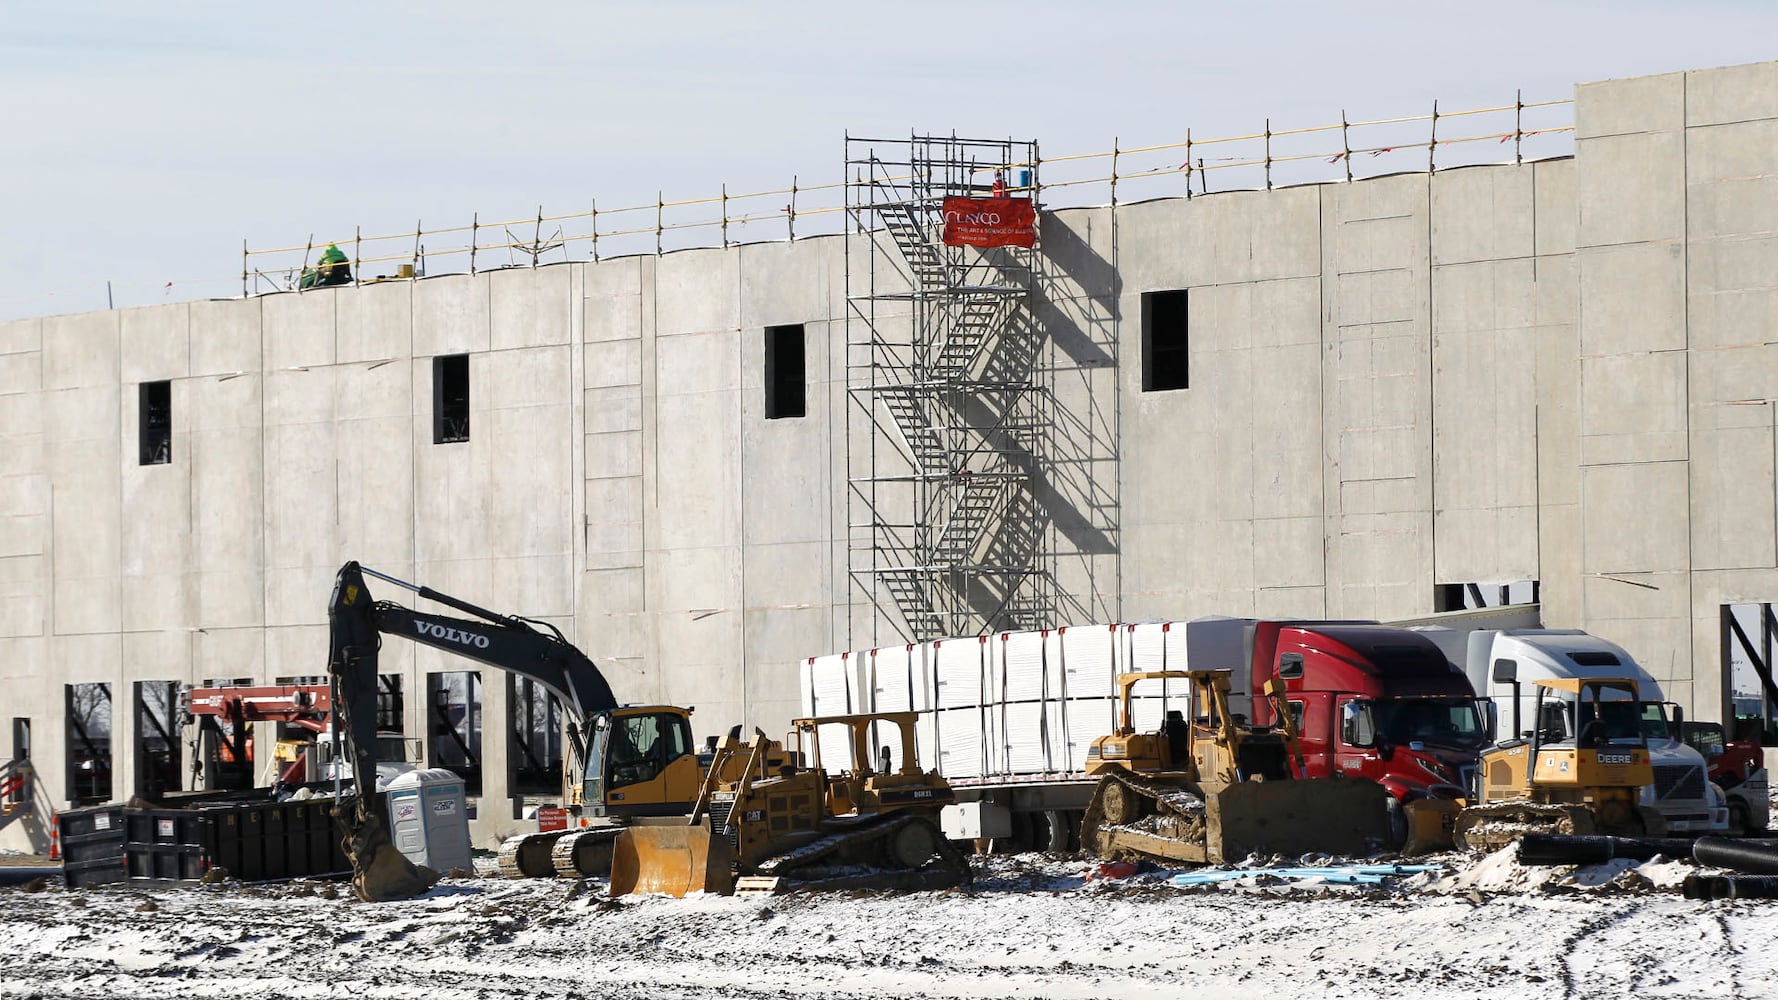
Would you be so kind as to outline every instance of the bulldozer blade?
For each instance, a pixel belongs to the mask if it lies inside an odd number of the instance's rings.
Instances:
[[[613,844],[609,893],[612,898],[637,893],[654,893],[680,897],[692,892],[706,892],[729,895],[734,893],[734,879],[731,871],[732,849],[728,841],[703,826],[640,826],[624,829]]]
[[[1419,799],[1404,806],[1402,811],[1406,821],[1407,835],[1401,853],[1407,857],[1455,849],[1454,829],[1456,819],[1463,806],[1462,800],[1442,799]]]
[[[1239,861],[1251,854],[1297,855],[1315,853],[1363,857],[1389,848],[1390,828],[1385,789],[1373,781],[1351,778],[1322,779],[1238,782],[1204,795],[1207,808],[1207,860],[1216,863]]]

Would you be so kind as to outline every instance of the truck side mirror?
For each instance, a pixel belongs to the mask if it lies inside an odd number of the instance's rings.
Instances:
[[[1485,704],[1485,717],[1486,732],[1490,742],[1498,742],[1499,706],[1491,701]]]
[[[1673,720],[1672,727],[1676,739],[1683,739],[1685,714],[1683,707],[1676,704],[1673,707]]]
[[[1511,684],[1516,683],[1516,661],[1508,659],[1498,659],[1494,660],[1492,678],[1495,683],[1504,684]]]

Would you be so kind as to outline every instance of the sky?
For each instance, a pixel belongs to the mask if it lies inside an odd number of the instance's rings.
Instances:
[[[241,294],[241,248],[302,246],[309,240],[467,225],[473,216],[503,220],[703,197],[840,181],[847,137],[934,133],[1038,140],[1045,158],[1201,138],[1307,126],[1426,113],[1435,99],[1445,109],[1570,98],[1577,82],[1778,59],[1778,5],[1761,2],[1595,2],[1498,0],[1490,5],[1032,0],[1016,4],[791,2],[378,2],[326,5],[59,2],[9,5],[0,24],[0,213],[0,320]]]

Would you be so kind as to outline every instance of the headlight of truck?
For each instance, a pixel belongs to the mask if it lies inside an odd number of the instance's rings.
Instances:
[[[1646,807],[1654,807],[1656,803],[1655,789],[1653,785],[1645,785],[1640,789],[1639,798],[1639,805]]]

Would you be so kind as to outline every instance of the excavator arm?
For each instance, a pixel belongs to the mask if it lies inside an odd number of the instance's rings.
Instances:
[[[611,688],[593,663],[551,625],[493,612],[444,594],[362,567],[356,561],[344,563],[337,575],[329,607],[330,639],[329,671],[334,684],[336,715],[351,747],[350,758],[357,793],[349,817],[342,812],[348,855],[353,862],[357,892],[365,901],[406,898],[428,889],[438,876],[409,864],[391,843],[382,797],[375,792],[378,656],[382,634],[396,635],[542,683],[570,712],[570,739],[575,760],[586,760],[584,721],[617,706]],[[364,581],[366,574],[411,590],[421,597],[475,616],[477,621],[424,613],[372,598]]]

